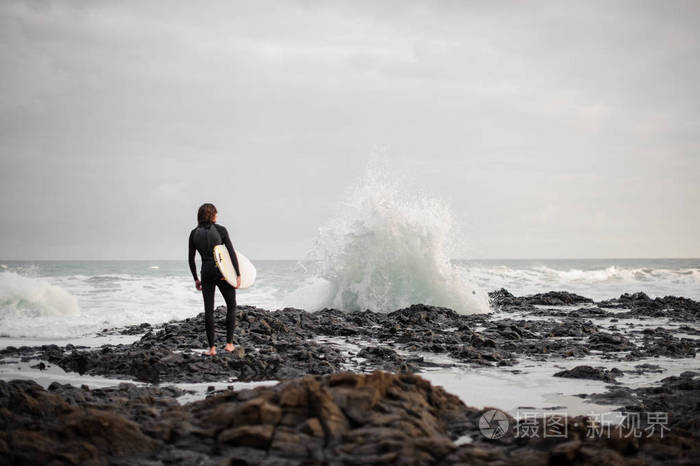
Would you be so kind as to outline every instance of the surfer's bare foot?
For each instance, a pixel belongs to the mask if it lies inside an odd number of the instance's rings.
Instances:
[[[216,347],[214,346],[212,346],[209,350],[203,353],[205,355],[212,356],[216,355]]]
[[[235,347],[232,343],[227,343],[225,346],[225,351],[230,352],[234,351]]]

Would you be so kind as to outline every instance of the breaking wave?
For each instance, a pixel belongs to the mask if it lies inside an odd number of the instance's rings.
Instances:
[[[58,316],[74,315],[79,313],[78,301],[76,297],[64,289],[39,278],[21,275],[15,272],[6,270],[0,273],[0,320],[23,318],[36,318]]]
[[[381,312],[388,312],[418,303],[448,307],[460,313],[488,312],[488,299],[486,293],[471,281],[467,271],[454,266],[449,259],[448,253],[454,239],[454,217],[445,203],[419,194],[408,194],[382,170],[370,168],[362,182],[353,189],[336,217],[320,229],[309,257],[317,262],[314,276],[287,298],[288,304],[310,310],[331,307],[348,311],[369,309]]]
[[[669,295],[683,296],[696,300],[700,299],[700,269],[689,267],[676,268],[654,266],[632,266],[624,264],[601,266],[593,260],[571,260],[580,264],[577,268],[563,262],[558,269],[550,265],[518,264],[513,261],[507,265],[486,264],[472,263],[468,265],[472,277],[476,283],[489,290],[505,288],[517,295],[524,295],[554,290],[564,290],[577,293],[595,299],[607,299],[617,297],[623,293],[643,291],[652,297],[661,297]]]

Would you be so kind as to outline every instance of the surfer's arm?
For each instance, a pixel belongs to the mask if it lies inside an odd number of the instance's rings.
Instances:
[[[218,229],[223,242],[228,250],[233,265],[236,272],[237,276],[241,277],[240,276],[239,266],[236,254],[227,231],[225,227],[221,226],[222,225],[215,224]]]
[[[195,254],[196,250],[193,239],[193,235],[191,232],[189,239],[189,248],[188,257],[189,267],[193,277],[195,281],[198,281],[197,272],[196,273]]]

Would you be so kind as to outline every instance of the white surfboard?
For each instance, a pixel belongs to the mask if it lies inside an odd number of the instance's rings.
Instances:
[[[237,275],[230,256],[228,250],[225,245],[218,245],[214,247],[214,256],[217,266],[228,283],[235,287]],[[239,288],[247,288],[253,285],[255,281],[257,272],[255,268],[248,258],[237,250],[235,250],[241,276],[241,283]]]

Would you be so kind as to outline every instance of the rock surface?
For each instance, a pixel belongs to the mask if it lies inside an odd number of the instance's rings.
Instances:
[[[590,366],[582,365],[569,370],[564,370],[554,374],[555,377],[574,378],[595,380],[599,380],[614,383],[616,378],[623,376],[623,372],[615,368],[608,370],[601,368],[594,368]]]
[[[700,459],[697,404],[700,384],[694,374],[686,374],[664,385],[682,391],[682,395],[668,398],[651,391],[639,390],[642,403],[659,403],[675,417],[662,438],[660,433],[638,437],[588,435],[589,421],[582,417],[567,419],[567,434],[556,437],[523,436],[511,417],[504,437],[489,440],[480,433],[479,420],[486,411],[467,407],[456,397],[413,374],[394,374],[378,371],[371,374],[340,373],[323,376],[308,376],[285,381],[275,386],[213,393],[207,399],[180,406],[173,397],[179,392],[172,388],[138,387],[127,383],[111,389],[90,389],[54,384],[47,391],[32,381],[0,382],[0,456],[9,464],[225,464],[229,465],[318,464],[400,464],[437,465],[498,463],[517,465],[560,464],[649,464],[665,462],[689,464]],[[472,441],[465,443],[456,440],[467,435]]]

